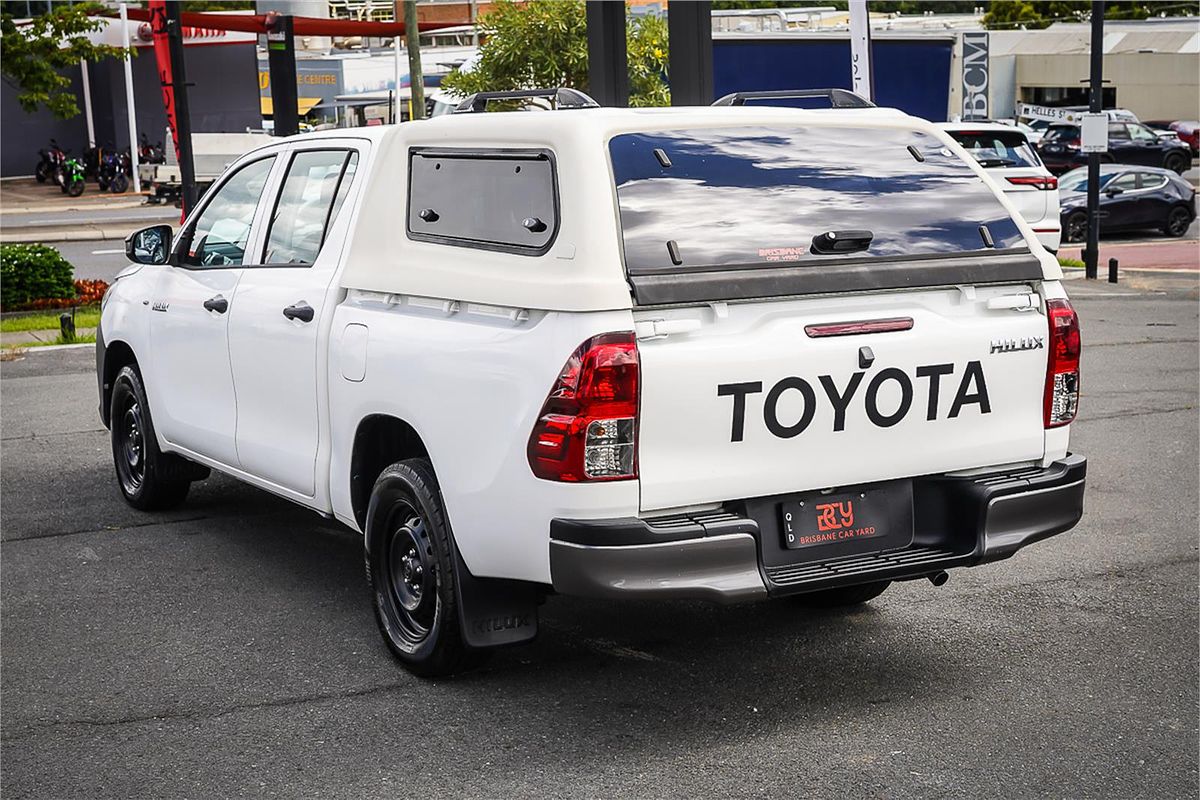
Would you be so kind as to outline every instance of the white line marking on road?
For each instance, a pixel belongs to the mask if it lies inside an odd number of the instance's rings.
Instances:
[[[124,249],[104,249],[102,250],[96,250],[92,251],[92,255],[122,254],[125,252]]]

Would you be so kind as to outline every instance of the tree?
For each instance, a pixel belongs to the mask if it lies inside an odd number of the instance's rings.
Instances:
[[[588,63],[586,13],[583,0],[534,0],[518,5],[510,0],[500,0],[479,21],[479,31],[486,38],[480,48],[479,59],[470,71],[454,70],[442,80],[442,87],[463,95],[484,91],[500,91],[527,88],[571,87],[586,91],[588,87]],[[632,17],[627,27],[627,54],[630,78],[630,104],[636,106],[669,104],[669,92],[664,82],[668,54],[666,25],[662,19],[651,16]]]
[[[1006,29],[1019,28],[1042,29],[1057,21],[1077,22],[1090,20],[1091,3],[1080,0],[991,0],[983,21],[986,27],[994,29]],[[1200,13],[1200,4],[1194,2],[1161,3],[1142,0],[1109,0],[1105,5],[1105,19],[1144,19],[1150,16],[1191,16]]]
[[[17,25],[11,14],[5,13],[0,17],[0,73],[5,81],[18,90],[17,99],[24,110],[31,113],[43,105],[59,118],[68,119],[80,113],[69,79],[60,71],[84,61],[96,61],[109,57],[125,58],[131,56],[133,50],[91,43],[85,34],[102,29],[104,23],[88,14],[105,9],[97,4],[57,4],[48,12],[32,19],[28,24]]]

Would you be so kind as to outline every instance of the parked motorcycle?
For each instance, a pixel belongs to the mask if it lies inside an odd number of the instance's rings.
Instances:
[[[82,194],[86,186],[83,163],[73,156],[65,159],[60,171],[62,176],[61,191],[73,197],[77,197]]]
[[[160,140],[155,146],[150,144],[145,134],[141,133],[139,137],[139,163],[156,164],[160,164],[165,162],[165,156],[163,148],[163,144]]]
[[[65,157],[65,153],[59,146],[55,140],[51,138],[49,147],[39,150],[39,160],[35,169],[35,177],[38,183],[44,183],[48,180],[58,181],[57,176]]]
[[[116,193],[124,193],[128,188],[131,169],[131,160],[129,154],[125,151],[108,150],[103,153],[98,170],[98,183],[101,190],[106,190]]]

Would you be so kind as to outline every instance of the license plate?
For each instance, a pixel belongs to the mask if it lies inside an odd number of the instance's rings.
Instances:
[[[906,545],[912,537],[911,483],[889,484],[827,495],[817,494],[787,500],[780,504],[781,524],[784,547],[790,550],[841,545],[832,549],[850,551]],[[854,545],[863,542],[863,548]]]

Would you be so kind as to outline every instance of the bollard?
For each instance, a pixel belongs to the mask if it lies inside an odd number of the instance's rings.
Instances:
[[[76,331],[73,313],[62,313],[59,318],[60,322],[60,338],[63,343],[74,343],[76,336]]]
[[[1118,259],[1114,258],[1110,258],[1108,263],[1109,269],[1108,282],[1115,284],[1118,282]]]

